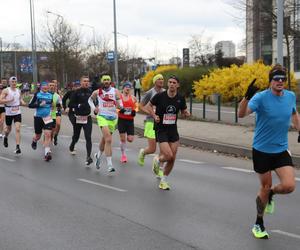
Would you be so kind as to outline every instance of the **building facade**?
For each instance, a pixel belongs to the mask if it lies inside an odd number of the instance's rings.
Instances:
[[[223,57],[226,58],[231,57],[231,58],[235,57],[235,52],[236,48],[234,43],[231,41],[220,41],[216,43],[215,48],[215,53],[218,53],[216,52],[221,51],[223,53]]]

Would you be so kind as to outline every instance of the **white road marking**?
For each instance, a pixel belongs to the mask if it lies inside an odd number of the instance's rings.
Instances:
[[[295,178],[297,182],[298,180],[300,183],[300,178]]]
[[[127,190],[117,188],[109,185],[103,184],[88,180],[84,179],[76,179],[79,181],[95,185],[103,187],[109,189],[116,191],[123,192],[127,192]]]
[[[120,147],[113,147],[113,149],[118,150],[120,150]],[[126,151],[132,151],[132,149],[128,148],[126,148]]]
[[[0,156],[0,160],[1,159],[11,162],[15,162],[15,160],[4,157]]]
[[[185,159],[178,159],[178,161],[183,162],[194,164],[204,164],[204,162],[196,161]]]
[[[238,168],[230,167],[222,167],[223,169],[237,171],[249,173],[254,173],[254,171],[252,170]]]
[[[300,235],[295,234],[279,230],[271,230],[271,232],[276,233],[287,236],[298,239],[300,239]]]
[[[59,135],[59,137],[64,138],[70,138],[72,136],[66,135]]]
[[[33,129],[33,127],[28,126],[27,128],[29,129]]]

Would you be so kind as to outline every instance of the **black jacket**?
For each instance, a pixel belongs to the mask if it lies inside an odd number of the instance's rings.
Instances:
[[[80,88],[76,90],[71,94],[69,105],[68,105],[70,109],[73,109],[75,113],[75,115],[80,115],[85,116],[90,114],[91,110],[90,106],[89,105],[88,100],[92,93],[92,92],[90,89],[86,88]]]

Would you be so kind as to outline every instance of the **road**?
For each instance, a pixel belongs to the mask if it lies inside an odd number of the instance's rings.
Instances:
[[[225,122],[230,124],[235,123],[235,108],[233,107],[226,107],[222,106],[221,109],[221,121]],[[205,111],[206,109],[206,119],[216,121],[218,120],[218,107],[215,105],[210,105],[206,104]],[[203,118],[203,104],[201,103],[193,103],[192,106],[192,112],[193,116],[200,118]],[[238,123],[242,125],[254,125],[255,121],[255,116],[256,115],[252,114],[251,115],[242,119],[238,119]],[[188,103],[187,102],[188,110],[190,110],[190,104]]]
[[[127,250],[168,249],[235,250],[261,249],[268,250],[292,250],[299,249],[300,240],[299,211],[300,196],[298,191],[288,196],[276,196],[276,210],[274,215],[266,216],[265,223],[271,236],[271,240],[258,240],[253,238],[250,231],[255,218],[255,200],[258,183],[257,177],[251,169],[251,161],[188,148],[180,147],[174,171],[170,177],[171,191],[158,190],[158,181],[151,172],[151,157],[146,158],[145,167],[139,167],[136,163],[137,150],[146,143],[143,138],[137,138],[127,151],[129,162],[120,166],[119,157],[118,138],[115,136],[113,161],[117,170],[115,174],[107,174],[105,166],[98,171],[93,167],[85,167],[85,143],[81,140],[76,147],[78,153],[75,157],[68,154],[71,132],[67,117],[63,117],[64,122],[58,146],[53,149],[54,158],[49,164],[42,160],[42,147],[39,143],[37,151],[33,151],[30,146],[33,131],[31,111],[25,110],[23,118],[21,156],[17,157],[13,155],[14,145],[12,138],[9,139],[9,148],[5,150],[1,144],[0,179],[0,210],[1,214],[0,229],[0,249],[6,250],[41,249],[45,250],[54,249],[90,250],[94,249]],[[99,136],[98,127],[93,126],[93,150],[95,153]],[[297,171],[298,183],[300,175]]]

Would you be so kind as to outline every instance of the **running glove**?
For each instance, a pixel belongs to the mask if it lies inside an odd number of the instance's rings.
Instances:
[[[131,116],[135,117],[134,116],[136,115],[136,111],[134,110],[131,111]]]
[[[122,108],[122,110],[121,108],[119,112],[123,114],[126,112],[125,108]]]
[[[247,91],[246,92],[245,97],[248,101],[249,100],[255,95],[255,93],[260,89],[254,85],[254,84],[256,80],[256,78],[255,78],[248,87]]]

